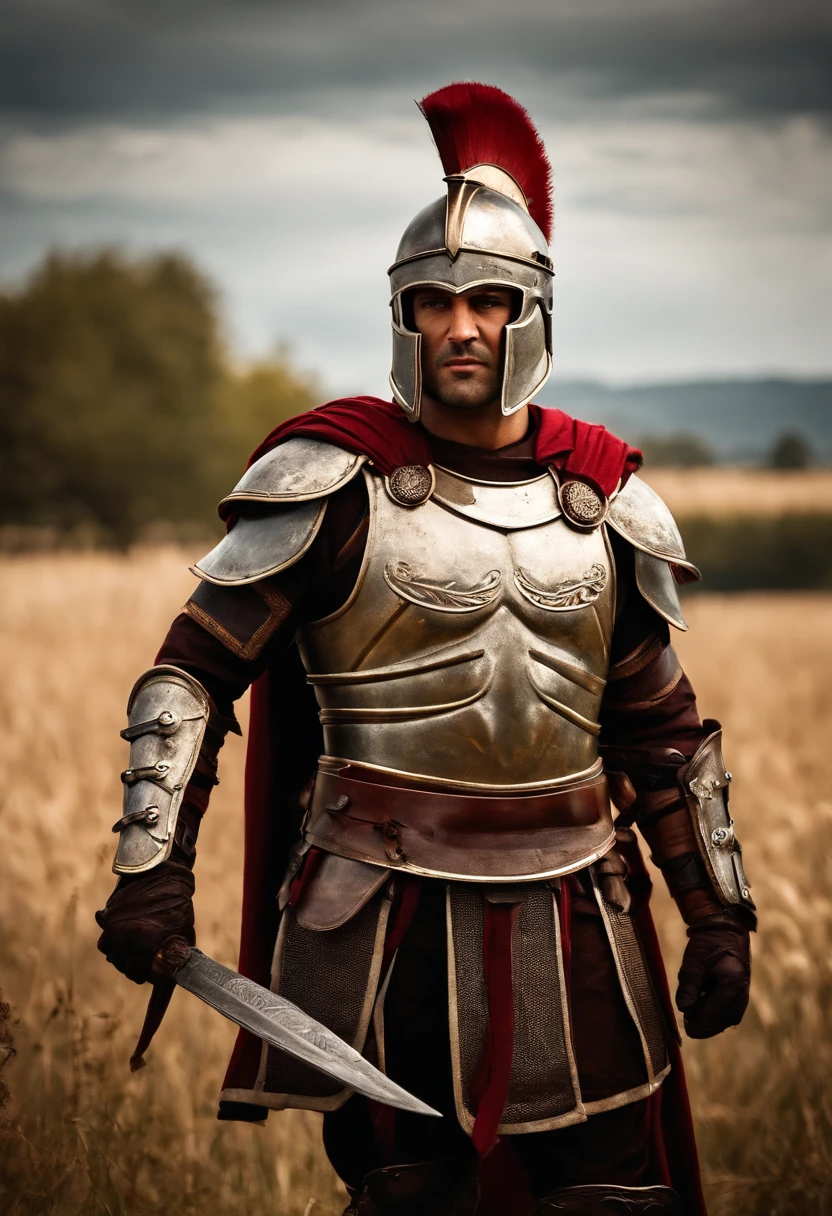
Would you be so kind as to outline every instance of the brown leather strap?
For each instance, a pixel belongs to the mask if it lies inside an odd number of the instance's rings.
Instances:
[[[316,778],[307,841],[329,851],[386,866],[451,877],[493,879],[551,875],[568,872],[598,858],[612,845],[613,835],[606,781],[603,773],[565,787],[543,792],[495,794],[418,787],[400,782],[396,785],[382,783],[375,771],[347,765],[337,772],[322,767]]]
[[[401,817],[417,822],[424,831],[440,822],[446,828],[461,833],[501,832],[509,828],[515,831],[534,831],[540,828],[583,826],[597,822],[606,800],[606,784],[603,776],[596,777],[592,782],[532,795],[475,795],[388,785],[350,777],[351,768],[338,773],[318,772],[313,803],[313,816],[318,809],[354,818],[359,806],[361,816],[377,824]]]
[[[144,1056],[165,1015],[176,985],[172,978],[156,978],[153,983],[144,1020],[138,1041],[129,1061],[131,1073],[138,1071],[146,1065]]]

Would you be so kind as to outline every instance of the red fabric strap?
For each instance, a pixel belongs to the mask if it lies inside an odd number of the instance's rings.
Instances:
[[[387,967],[410,929],[418,904],[421,891],[421,877],[401,873],[395,879],[397,889],[385,939],[385,944],[382,962],[382,974],[386,974]]]
[[[129,1061],[131,1073],[138,1071],[146,1065],[144,1056],[165,1015],[176,986],[174,979],[156,979],[153,983],[144,1020],[137,1043]]]
[[[403,874],[395,876],[396,892],[387,930],[380,974],[386,978],[391,963],[396,952],[404,940],[411,926],[418,904],[421,891],[421,877]],[[373,1127],[376,1148],[383,1162],[388,1165],[395,1165],[396,1108],[366,1098],[368,1110]]]
[[[325,854],[321,849],[313,847],[308,852],[303,859],[300,869],[290,884],[288,905],[292,907],[298,907],[302,901],[304,893],[318,870]]]
[[[484,904],[483,925],[483,961],[489,1013],[489,1030],[481,1066],[482,1084],[472,1136],[474,1146],[481,1157],[486,1156],[498,1143],[497,1130],[505,1108],[510,1080],[514,1041],[514,1002],[512,964],[512,940],[520,909],[520,904],[492,904],[486,900]]]

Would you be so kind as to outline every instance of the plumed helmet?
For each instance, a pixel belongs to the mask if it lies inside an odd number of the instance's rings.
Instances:
[[[515,289],[522,300],[518,315],[506,328],[501,407],[506,416],[527,404],[547,380],[551,367],[552,263],[548,246],[552,228],[551,169],[543,144],[528,114],[514,99],[496,87],[475,83],[456,83],[428,95],[419,104],[431,130],[446,175],[447,195],[425,207],[406,228],[390,270],[393,346],[390,382],[394,397],[412,422],[419,419],[421,403],[421,335],[412,328],[405,294],[417,287],[437,287],[457,294],[479,285],[499,285]]]

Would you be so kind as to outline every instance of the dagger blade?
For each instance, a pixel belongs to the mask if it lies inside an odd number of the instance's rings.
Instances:
[[[231,1021],[274,1046],[296,1057],[355,1091],[376,1101],[414,1113],[441,1117],[439,1113],[390,1080],[338,1036],[287,1000],[217,962],[196,948],[192,948],[186,962],[172,975],[176,983],[199,998]]]

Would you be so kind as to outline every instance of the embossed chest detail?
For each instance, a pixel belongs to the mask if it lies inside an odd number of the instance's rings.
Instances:
[[[479,583],[468,587],[460,586],[456,579],[440,583],[414,574],[406,562],[399,561],[385,566],[384,577],[391,589],[410,602],[447,612],[465,613],[475,611],[495,601],[500,593],[502,582],[500,570],[491,570]],[[606,567],[595,562],[584,578],[568,579],[551,588],[543,588],[536,585],[530,575],[524,570],[515,570],[513,576],[516,587],[529,602],[548,611],[569,611],[593,603],[605,588],[608,576]]]
[[[604,527],[585,533],[572,528],[559,513],[546,521],[520,527],[520,516],[528,513],[527,484],[517,487],[523,501],[515,511],[508,495],[501,494],[498,514],[515,519],[511,528],[477,520],[432,498],[417,508],[398,506],[388,495],[378,474],[366,471],[372,518],[362,571],[350,601],[331,617],[306,627],[300,639],[301,654],[318,699],[328,755],[387,770],[488,789],[524,789],[566,782],[597,767],[598,716],[607,674],[615,592],[614,567]],[[555,484],[550,477],[545,491],[556,505]]]
[[[472,612],[493,602],[500,593],[502,578],[500,570],[490,570],[477,585],[467,587],[459,586],[456,579],[441,583],[417,577],[405,561],[386,564],[384,571],[385,580],[394,592],[410,602],[447,612],[462,613]]]
[[[577,579],[567,579],[554,588],[543,588],[535,584],[531,575],[523,570],[515,571],[514,578],[515,584],[522,595],[531,602],[548,611],[566,611],[592,604],[605,589],[608,579],[607,567],[596,561],[584,577]]]

